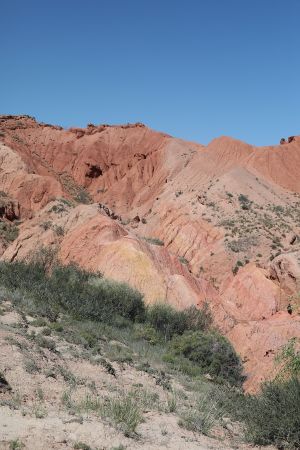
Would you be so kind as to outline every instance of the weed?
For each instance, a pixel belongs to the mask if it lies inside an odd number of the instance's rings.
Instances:
[[[271,382],[264,385],[260,394],[256,396],[248,398],[247,406],[244,418],[246,425],[246,435],[249,440],[258,445],[263,445],[274,444],[279,448],[300,448],[300,380],[296,378],[283,382]]]
[[[172,395],[168,396],[167,399],[166,411],[172,413],[176,412],[177,408],[177,397],[175,393],[173,391]]]
[[[177,364],[179,359],[183,357],[191,362],[204,373],[208,373],[212,376],[219,378],[220,380],[227,381],[233,384],[240,385],[244,380],[242,373],[242,366],[239,358],[236,354],[233,348],[227,339],[215,332],[206,333],[194,331],[196,332],[187,332],[181,336],[177,336],[170,342],[169,349],[169,353],[165,356],[165,360],[173,364]]]
[[[68,383],[71,386],[75,386],[77,383],[77,379],[75,375],[68,369],[62,366],[58,366],[58,373],[63,377],[64,381]]]
[[[40,404],[36,404],[34,407],[33,412],[34,415],[37,419],[41,419],[46,417],[47,416],[47,412],[45,408]]]
[[[51,229],[52,223],[51,221],[44,221],[46,222],[42,222],[40,225],[40,227],[44,229],[44,231],[48,231],[46,230]]]
[[[100,411],[100,415],[108,420],[125,434],[125,436],[132,436],[135,432],[137,425],[142,422],[142,416],[138,407],[135,401],[130,396],[126,396],[121,398],[109,398],[104,401]]]
[[[88,444],[81,442],[77,442],[75,443],[73,448],[77,450],[92,450],[92,449]]]
[[[160,246],[164,246],[164,242],[158,238],[148,237],[143,237],[143,239],[147,242],[151,244]]]
[[[36,389],[36,396],[38,400],[42,402],[43,400],[44,402],[44,393],[43,391],[40,387]]]
[[[69,390],[62,393],[61,401],[62,405],[66,407],[68,409],[73,409],[74,407],[74,402],[73,402],[71,390]]]
[[[46,336],[50,336],[51,334],[51,329],[47,327],[45,328],[41,331],[42,336],[43,335]]]
[[[49,349],[50,351],[54,351],[56,347],[55,343],[53,340],[45,338],[43,335],[39,334],[38,333],[35,337],[35,341],[38,346]]]
[[[35,360],[31,357],[29,357],[27,356],[25,360],[24,358],[24,367],[27,373],[31,374],[38,373],[40,370]]]
[[[18,439],[10,441],[9,445],[9,449],[12,450],[20,450],[24,448],[26,446]]]
[[[47,325],[47,323],[45,319],[41,318],[38,318],[36,319],[31,322],[30,323],[31,326],[38,327],[43,327]]]
[[[53,225],[53,230],[57,236],[63,236],[64,234],[64,228],[61,226],[57,225]]]
[[[115,377],[116,377],[116,372],[114,368],[113,367],[110,362],[103,358],[102,358],[97,361],[97,362],[103,366],[106,371],[106,372]]]
[[[178,257],[178,258],[181,263],[182,264],[187,265],[188,264],[188,260],[185,258],[181,256]]]
[[[12,242],[18,237],[19,231],[18,227],[16,225],[4,222],[0,222],[0,235],[7,241]]]

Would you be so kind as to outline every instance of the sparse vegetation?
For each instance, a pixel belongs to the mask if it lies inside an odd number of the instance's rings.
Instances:
[[[149,237],[143,237],[144,240],[149,243],[155,245],[164,246],[164,242],[161,240],[157,238]]]
[[[265,385],[261,393],[256,396],[244,396],[239,389],[243,380],[241,363],[229,342],[212,328],[210,311],[207,304],[200,310],[193,307],[177,312],[165,303],[146,307],[140,294],[124,285],[116,287],[98,274],[90,274],[74,266],[61,267],[56,265],[50,271],[40,262],[34,261],[28,265],[21,263],[1,263],[0,281],[11,295],[13,305],[36,317],[29,325],[40,328],[11,342],[24,352],[25,371],[64,381],[68,385],[62,397],[63,404],[73,417],[83,412],[98,415],[128,436],[134,437],[138,426],[143,419],[143,412],[152,408],[180,416],[179,424],[191,431],[209,434],[216,424],[222,424],[222,417],[229,417],[244,424],[248,440],[259,445],[272,444],[282,448],[299,448],[299,416],[300,393],[298,374],[299,355],[293,340],[281,352],[288,369],[284,378]],[[45,349],[55,350],[55,342],[57,338],[71,344],[76,344],[77,352],[90,363],[101,366],[118,381],[121,368],[128,364],[151,375],[157,386],[164,389],[165,397],[162,402],[157,392],[148,392],[140,384],[125,394],[118,391],[107,397],[100,397],[94,384],[90,383],[84,386],[92,393],[75,400],[71,394],[85,382],[62,364],[40,369],[33,352],[43,349],[41,354],[45,355]],[[180,375],[190,386],[191,394],[186,403],[174,388],[172,374]],[[36,398],[30,414],[37,418],[44,418],[47,414],[43,391],[36,390]],[[7,404],[12,408],[20,408],[20,400],[12,401]],[[128,295],[128,301],[125,305],[121,298]],[[84,303],[80,312],[79,302]],[[237,265],[241,266],[243,262],[238,260]],[[104,298],[104,307],[100,302]],[[208,375],[210,381],[204,381]],[[234,390],[231,385],[238,386]]]
[[[28,298],[27,303],[30,309],[52,321],[56,320],[60,312],[66,311],[76,317],[94,320],[106,320],[119,315],[132,320],[143,319],[145,312],[145,307],[140,293],[125,284],[103,279],[100,274],[95,275],[90,274],[75,266],[55,266],[49,275],[43,263],[37,261],[30,264],[19,262],[9,263],[1,262],[0,282],[8,288],[26,293]]]
[[[180,258],[178,258],[181,263],[182,264],[187,265],[188,264],[188,260],[185,258],[181,256],[178,257]]]
[[[273,381],[264,385],[261,393],[255,396],[247,398],[246,410],[243,417],[246,425],[246,434],[248,439],[255,444],[262,445],[274,444],[280,449],[300,449],[300,380],[294,377],[284,382]]]
[[[18,439],[10,441],[9,445],[9,449],[12,450],[20,450],[24,448],[26,446]]]
[[[53,230],[57,236],[63,236],[64,234],[64,228],[61,226],[57,225],[53,225]]]
[[[126,396],[121,398],[110,398],[105,401],[101,406],[100,411],[100,415],[108,420],[125,434],[125,436],[132,436],[136,429],[138,425],[142,420],[142,415],[139,409],[137,404],[131,396]]]
[[[81,442],[77,442],[75,443],[73,448],[76,450],[92,450],[92,449],[88,444]]]
[[[6,241],[11,242],[12,242],[18,237],[19,231],[18,227],[14,224],[9,223],[0,221],[0,234]]]
[[[224,337],[215,332],[205,333],[197,330],[192,332],[187,332],[180,336],[175,337],[170,343],[169,347],[169,351],[165,358],[174,365],[179,364],[184,364],[185,360],[190,361],[193,365],[188,366],[196,372],[201,373],[207,373],[216,379],[226,381],[235,385],[241,385],[244,380],[242,373],[242,364],[228,340]]]
[[[39,372],[39,368],[35,360],[31,357],[26,357],[24,360],[24,367],[27,373],[33,374]]]

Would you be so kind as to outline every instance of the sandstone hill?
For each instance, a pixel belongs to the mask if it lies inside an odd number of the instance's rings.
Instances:
[[[150,129],[140,123],[116,126],[90,124],[85,128],[65,128],[39,123],[30,116],[4,116],[0,117],[0,197],[1,231],[0,242],[1,258],[9,261],[27,259],[41,246],[49,246],[56,250],[61,263],[74,262],[92,271],[100,271],[107,277],[127,282],[141,291],[147,303],[166,302],[178,308],[209,303],[216,324],[231,341],[243,359],[247,380],[244,387],[250,392],[258,389],[260,382],[274,375],[274,358],[280,347],[293,337],[300,337],[299,293],[300,265],[300,136],[292,137],[275,146],[255,147],[228,137],[217,138],[207,146],[181,140]],[[292,305],[292,315],[287,312],[288,304]]]

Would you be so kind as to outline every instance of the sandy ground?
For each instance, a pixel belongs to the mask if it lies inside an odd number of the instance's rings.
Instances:
[[[50,337],[56,341],[56,352],[46,349],[36,348],[28,337],[34,327],[22,328],[22,319],[7,302],[2,309],[0,320],[0,368],[12,390],[0,389],[0,449],[54,450],[73,449],[76,443],[83,442],[93,450],[134,449],[155,450],[164,449],[181,450],[206,449],[225,450],[254,448],[244,445],[232,426],[233,433],[218,430],[221,440],[213,439],[198,433],[186,430],[178,425],[179,416],[177,412],[169,413],[166,409],[169,393],[156,383],[154,378],[147,373],[139,371],[127,364],[112,363],[116,371],[116,378],[110,374],[101,366],[93,364],[79,355],[78,347],[54,336]],[[92,411],[82,410],[74,410],[62,402],[62,398],[68,394],[77,403],[87,395],[96,395],[102,398],[115,395],[124,396],[133,389],[137,389],[137,394],[143,402],[143,421],[137,426],[136,433],[131,437],[126,437],[124,433]],[[62,366],[66,373],[76,378],[76,383],[71,383],[67,376],[63,377],[57,369]],[[29,374],[28,365],[33,359],[39,370]],[[172,384],[184,390],[177,380],[172,380]],[[153,394],[157,400],[150,404]],[[147,395],[150,400],[144,402]],[[49,374],[56,373],[55,378]]]

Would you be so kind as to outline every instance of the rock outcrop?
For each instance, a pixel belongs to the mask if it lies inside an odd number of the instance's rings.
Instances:
[[[90,270],[101,271],[109,277],[128,282],[143,292],[146,302],[165,301],[180,309],[193,304],[200,306],[205,302],[209,302],[217,326],[229,337],[243,357],[248,378],[246,384],[248,391],[257,389],[259,380],[272,375],[273,354],[293,335],[298,335],[299,317],[295,306],[292,315],[286,313],[287,304],[292,300],[296,305],[300,274],[299,258],[300,214],[300,136],[291,136],[284,145],[257,148],[226,136],[215,139],[207,146],[185,141],[154,131],[139,123],[120,126],[97,125],[89,124],[86,129],[74,128],[68,129],[39,123],[29,116],[0,116],[0,189],[9,200],[0,207],[1,218],[10,221],[21,219],[19,235],[9,247],[2,247],[3,257],[9,260],[29,258],[40,245],[55,247],[62,262],[75,262]]]

